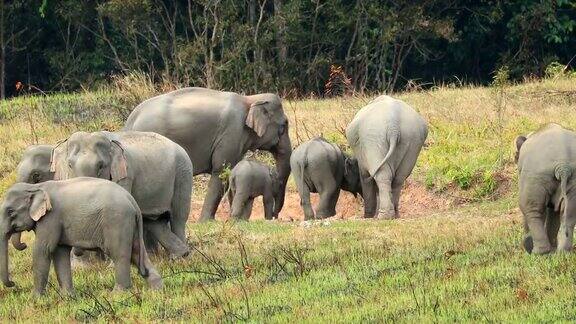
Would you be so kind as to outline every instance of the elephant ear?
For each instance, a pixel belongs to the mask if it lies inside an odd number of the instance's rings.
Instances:
[[[50,163],[50,172],[54,172],[54,180],[64,180],[70,178],[70,170],[67,161],[66,162],[68,151],[68,143],[66,143],[66,140],[60,142],[56,145],[52,151]]]
[[[111,150],[112,160],[110,168],[110,174],[112,182],[117,182],[127,177],[127,163],[123,148],[120,142],[115,140],[111,140]]]
[[[259,137],[263,136],[265,132],[269,122],[268,116],[268,112],[266,109],[267,101],[258,101],[254,103],[249,107],[248,113],[245,124],[250,128],[256,132]]]
[[[29,191],[31,194],[30,201],[31,201],[29,209],[29,213],[31,218],[36,222],[40,220],[44,215],[52,209],[50,198],[46,191],[42,189],[38,188],[37,189],[33,189]]]
[[[527,137],[521,135],[516,138],[515,143],[516,149],[514,159],[516,164],[518,162],[519,156],[520,151],[521,147],[527,139]]]

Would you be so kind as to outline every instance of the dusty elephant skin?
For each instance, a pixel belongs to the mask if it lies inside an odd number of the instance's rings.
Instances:
[[[120,132],[112,133],[103,131],[93,133],[77,132],[55,148],[52,160],[51,170],[55,172],[54,180],[67,179],[81,176],[108,179],[118,184],[131,193],[139,205],[144,218],[144,227],[170,254],[174,258],[188,255],[189,249],[186,243],[185,225],[189,215],[192,190],[192,179],[193,169],[190,159],[182,147],[161,135],[143,132]]]
[[[336,206],[341,189],[348,191],[354,194],[362,193],[357,160],[345,154],[341,149],[322,138],[317,138],[301,144],[293,151],[291,158],[291,167],[293,176],[297,186],[300,197],[301,205],[304,211],[305,219],[322,218],[334,216],[336,213]],[[315,214],[310,199],[310,192],[315,193],[319,193],[320,199]]]
[[[411,173],[428,133],[427,125],[424,119],[412,108],[402,101],[384,95],[377,98],[359,111],[346,129],[346,137],[358,161],[364,201],[365,217],[374,217],[378,209],[378,218],[389,219],[399,217],[399,205],[400,193],[403,183]]]
[[[255,161],[242,160],[232,169],[229,181],[228,198],[231,208],[231,218],[248,220],[251,215],[254,199],[259,196],[263,196],[264,211],[265,219],[269,220],[277,217],[274,206],[279,199],[279,184],[278,176],[275,169],[272,169],[262,163]]]
[[[576,165],[576,133],[566,129],[556,124],[549,124],[526,137],[521,135],[516,139],[518,171],[519,175],[519,205],[524,217],[524,226],[527,234],[524,240],[524,247],[528,253],[544,254],[554,251],[571,251],[574,227],[576,223],[576,193],[573,189],[576,182],[574,175],[574,169]]]
[[[5,195],[0,211],[0,278],[5,286],[11,287],[15,284],[9,279],[7,243],[10,234],[33,230],[36,235],[33,250],[33,269],[35,293],[39,295],[44,294],[48,279],[50,264],[54,261],[54,267],[60,287],[67,293],[73,293],[70,258],[71,247],[77,247],[88,250],[99,249],[107,253],[114,262],[116,289],[122,290],[131,287],[130,266],[132,262],[138,269],[139,274],[146,278],[152,288],[162,288],[162,279],[149,260],[143,241],[142,216],[135,200],[125,189],[110,181],[92,178],[81,177],[63,181],[49,181],[37,184],[18,183],[9,188]]]
[[[247,151],[257,149],[270,151],[274,155],[280,185],[279,196],[274,213],[278,214],[283,207],[286,185],[290,172],[291,145],[288,133],[288,120],[283,110],[280,98],[274,94],[261,94],[245,96],[230,92],[224,92],[201,88],[185,88],[152,98],[138,105],[130,115],[125,125],[125,130],[151,131],[164,135],[182,146],[187,152],[193,162],[195,174],[211,174],[207,192],[200,217],[200,221],[213,220],[217,209],[224,193],[224,187],[219,175],[227,166],[234,167],[243,157]]]

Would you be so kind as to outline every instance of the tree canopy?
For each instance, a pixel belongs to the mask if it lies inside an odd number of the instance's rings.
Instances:
[[[9,97],[16,91],[15,84],[19,81],[46,91],[69,91],[97,86],[114,75],[130,71],[143,71],[156,80],[191,86],[202,86],[245,92],[273,91],[293,95],[324,95],[332,70],[345,76],[347,86],[356,91],[392,91],[414,84],[429,84],[437,82],[487,83],[498,66],[507,65],[513,78],[540,76],[551,62],[569,63],[576,53],[576,0],[517,0],[509,1],[487,0],[407,0],[403,1],[363,0],[115,0],[102,1],[82,0],[14,0],[1,2],[0,72],[4,81],[0,85]]]

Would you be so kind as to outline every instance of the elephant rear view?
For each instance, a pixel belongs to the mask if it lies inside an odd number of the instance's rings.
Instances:
[[[576,133],[566,129],[556,124],[549,124],[527,136],[519,136],[516,140],[519,177],[519,206],[524,218],[526,234],[524,245],[527,252],[537,254],[545,254],[555,250],[560,251],[571,251],[574,227],[576,223],[576,171]]]
[[[427,123],[414,109],[402,101],[384,95],[377,98],[359,111],[346,129],[346,137],[358,161],[363,195],[364,199],[365,217],[374,217],[378,208],[378,218],[389,219],[399,217],[399,201],[401,189],[406,178],[411,174],[428,133]]]

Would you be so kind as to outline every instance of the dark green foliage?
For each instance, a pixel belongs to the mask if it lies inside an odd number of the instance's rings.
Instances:
[[[382,91],[435,82],[459,82],[488,83],[494,70],[503,65],[509,66],[512,78],[543,75],[547,65],[555,61],[568,63],[576,52],[576,3],[570,0],[523,0],[509,1],[487,0],[425,0],[391,1],[377,0],[333,1],[311,0],[116,0],[101,1],[80,0],[15,0],[4,3],[3,44],[7,95],[17,95],[16,81],[47,91],[67,91],[94,87],[109,80],[112,75],[134,70],[148,73],[159,83],[202,86],[246,92],[278,91],[293,96],[311,94],[324,95],[332,66],[341,67],[350,80],[350,87],[357,91]]]

